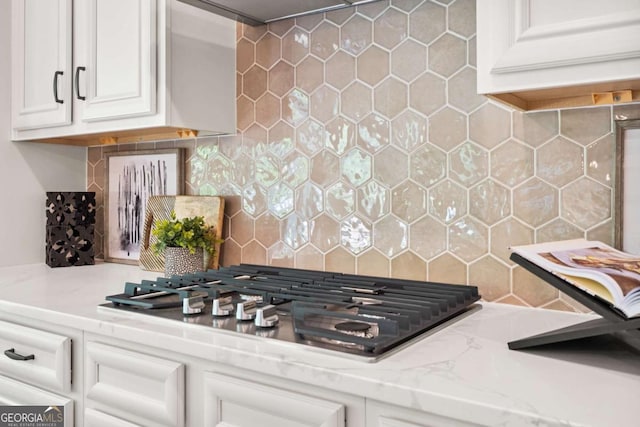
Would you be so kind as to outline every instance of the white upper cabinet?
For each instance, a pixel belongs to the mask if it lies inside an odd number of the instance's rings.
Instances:
[[[12,4],[13,21],[13,140],[37,140],[78,145],[94,145],[207,135],[235,133],[235,22],[174,0],[14,0]]]
[[[83,27],[85,37],[77,41],[81,48],[78,54],[79,58],[75,69],[76,97],[84,102],[79,103],[81,120],[86,122],[116,118],[154,114],[156,110],[156,0],[90,0],[80,3],[79,11],[82,16],[78,25]],[[80,87],[85,87],[86,93],[81,93]],[[79,81],[84,78],[84,85]]]
[[[553,0],[477,0],[478,93],[486,94],[524,110],[583,106],[640,100],[640,0],[632,0],[564,0],[560,2]]]
[[[72,70],[72,0],[21,0],[13,3],[12,16],[13,33],[12,42],[13,85],[12,91],[13,128],[19,130],[71,124],[72,103],[71,96]]]

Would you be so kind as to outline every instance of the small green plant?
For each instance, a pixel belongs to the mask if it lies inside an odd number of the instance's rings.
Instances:
[[[206,225],[202,216],[197,216],[181,219],[177,219],[175,212],[171,211],[171,219],[157,221],[156,227],[151,233],[158,239],[152,246],[152,250],[157,254],[162,254],[167,247],[180,247],[189,249],[189,253],[195,253],[197,248],[201,248],[205,251],[213,255],[215,251],[215,246],[218,241],[215,235],[215,230],[213,226]]]

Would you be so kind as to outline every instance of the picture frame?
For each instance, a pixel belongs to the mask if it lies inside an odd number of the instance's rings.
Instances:
[[[640,119],[616,120],[616,141],[614,215],[614,247],[627,252],[640,254],[640,226],[637,221],[637,213],[640,209],[640,192],[635,184],[640,176],[635,166],[640,160],[640,147],[638,133],[640,129]],[[635,137],[630,137],[632,131]],[[625,185],[630,182],[634,185]],[[626,164],[630,166],[625,168]]]
[[[184,185],[184,148],[130,151],[105,153],[104,234],[104,260],[110,262],[138,265],[145,218],[145,211],[148,198],[155,195],[179,195],[183,193]]]

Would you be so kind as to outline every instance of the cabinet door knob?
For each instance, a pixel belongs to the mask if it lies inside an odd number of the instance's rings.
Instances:
[[[79,79],[80,71],[84,71],[87,69],[83,66],[80,66],[76,68],[75,75],[75,82],[76,96],[78,100],[86,100],[86,96],[81,96],[80,94],[79,83]]]
[[[58,77],[63,75],[64,73],[61,71],[57,71],[54,73],[53,86],[54,99],[56,103],[64,104],[64,101],[58,97]]]
[[[4,354],[11,359],[16,360],[22,361],[31,360],[35,359],[35,356],[32,354],[26,356],[16,353],[14,348],[10,349],[6,350],[5,349]]]

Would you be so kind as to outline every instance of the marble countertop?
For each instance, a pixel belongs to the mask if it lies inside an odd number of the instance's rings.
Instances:
[[[122,292],[124,282],[156,278],[160,273],[143,271],[137,267],[110,263],[101,263],[91,266],[53,269],[43,264],[37,264],[0,268],[0,313],[36,319],[99,334],[171,350],[178,349],[193,356],[360,396],[484,425],[545,425],[640,426],[640,415],[634,411],[640,391],[640,352],[617,340],[604,338],[571,345],[558,345],[523,351],[508,350],[507,342],[592,319],[595,316],[481,302],[478,309],[400,350],[373,363],[317,350],[310,347],[236,334],[203,327],[99,308],[105,296]]]

